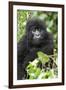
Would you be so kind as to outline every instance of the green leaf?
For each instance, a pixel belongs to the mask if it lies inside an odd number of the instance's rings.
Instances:
[[[41,62],[44,63],[48,62],[49,60],[49,56],[48,55],[43,53],[44,52],[38,51],[40,52],[37,52],[38,57]]]
[[[40,68],[36,68],[35,74],[36,78],[40,75],[41,71],[41,69]]]

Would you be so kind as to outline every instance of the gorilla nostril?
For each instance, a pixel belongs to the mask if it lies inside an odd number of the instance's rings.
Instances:
[[[41,35],[38,35],[40,34],[36,35],[38,37]]]
[[[36,36],[39,36],[41,34],[36,34]]]
[[[36,36],[39,36],[41,34],[39,33],[35,33]]]

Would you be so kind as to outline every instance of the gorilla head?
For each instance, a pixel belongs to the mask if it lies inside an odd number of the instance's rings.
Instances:
[[[28,40],[30,44],[34,45],[38,45],[43,43],[44,41],[45,38],[46,40],[47,34],[46,27],[43,21],[39,19],[33,19],[35,18],[28,20],[26,25],[27,35]]]

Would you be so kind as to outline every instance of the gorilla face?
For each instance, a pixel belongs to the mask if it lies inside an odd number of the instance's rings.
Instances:
[[[31,44],[36,45],[42,44],[43,41],[46,35],[46,29],[44,25],[43,21],[39,20],[40,19],[36,20],[37,19],[29,21],[28,20],[27,27],[28,25],[27,30],[27,34],[28,40]]]
[[[32,44],[36,44],[36,45],[41,43],[41,42],[44,37],[44,30],[40,29],[41,28],[35,28],[37,29],[33,29],[31,32],[33,37],[32,38]]]

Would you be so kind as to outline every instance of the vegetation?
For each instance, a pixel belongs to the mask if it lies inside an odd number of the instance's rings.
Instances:
[[[47,78],[56,78],[58,73],[57,71],[57,67],[56,66],[57,64],[56,64],[56,61],[55,60],[53,66],[52,66],[52,69],[50,68],[50,58],[52,58],[53,60],[53,61],[55,56],[47,55],[42,52],[39,51],[39,52],[37,52],[37,58],[33,62],[29,62],[29,63],[26,69],[27,72],[27,77],[29,77],[29,79],[47,79]],[[48,63],[48,66],[47,67],[45,66]],[[39,66],[41,64],[41,68]],[[53,57],[53,58],[52,57]]]
[[[43,64],[44,66],[48,61],[49,63],[50,58],[52,58],[54,63],[57,65],[57,59],[58,45],[57,47],[58,43],[58,40],[57,42],[58,39],[57,40],[58,37],[58,32],[57,34],[58,30],[58,13],[56,12],[52,12],[38,11],[30,11],[22,10],[18,10],[17,13],[17,29],[18,27],[17,34],[17,41],[19,41],[22,36],[23,38],[23,36],[25,33],[25,28],[27,19],[34,17],[37,17],[45,21],[47,29],[47,31],[52,33],[53,34],[54,44],[54,55],[52,56],[47,55],[42,52],[41,51],[37,52],[37,57],[33,62],[29,62],[28,66],[26,68],[27,74],[27,78],[29,75],[29,79],[41,79],[52,78],[56,78],[58,75],[58,65],[55,69],[53,66],[52,70],[49,66],[49,69],[45,70],[47,69],[43,68]],[[42,66],[41,68],[39,67],[38,67],[41,62]]]

